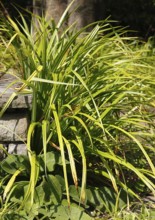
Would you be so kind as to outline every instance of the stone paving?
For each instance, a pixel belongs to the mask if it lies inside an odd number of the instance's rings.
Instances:
[[[1,118],[0,119],[0,144],[1,144],[7,149],[8,153],[22,154],[26,154],[26,145],[25,145],[29,123],[29,109],[31,108],[32,100],[32,96],[30,95],[22,95],[15,97],[15,98],[10,104],[8,108]],[[14,76],[0,72],[0,111],[4,106],[5,104],[8,100],[12,93],[16,91],[16,90],[20,85],[18,81]]]

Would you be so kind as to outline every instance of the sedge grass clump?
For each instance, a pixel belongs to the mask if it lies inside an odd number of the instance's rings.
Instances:
[[[63,172],[63,176],[68,204],[70,205],[72,201],[77,202],[77,197],[70,198],[69,185],[74,183],[76,190],[80,186],[78,202],[83,204],[87,203],[86,188],[107,186],[114,189],[115,193],[119,195],[121,189],[125,191],[127,200],[129,203],[128,194],[136,197],[140,200],[140,194],[145,190],[149,192],[155,193],[154,176],[155,176],[154,157],[154,115],[153,111],[154,105],[154,67],[145,47],[136,45],[137,40],[124,36],[125,31],[120,28],[113,28],[108,21],[103,22],[93,25],[92,31],[84,34],[85,28],[76,32],[72,32],[72,27],[59,31],[63,19],[62,18],[56,27],[53,21],[47,21],[43,18],[38,18],[37,22],[38,26],[36,30],[30,31],[23,17],[21,16],[23,24],[17,24],[9,18],[6,24],[6,28],[9,32],[10,40],[5,51],[6,55],[9,51],[9,48],[13,48],[12,58],[22,72],[16,76],[18,81],[22,82],[22,86],[13,93],[8,102],[1,111],[1,115],[3,114],[12,99],[18,95],[29,93],[33,94],[33,101],[31,113],[31,123],[28,131],[27,140],[27,146],[30,165],[30,179],[24,197],[24,202],[18,206],[23,208],[23,203],[29,202],[30,207],[33,207],[35,200],[35,189],[41,181],[43,185],[46,178],[57,183],[55,177],[48,176],[49,166],[49,162],[48,158],[49,152],[54,152],[61,157],[61,165]],[[42,158],[44,162],[44,177],[39,175],[40,170],[43,169],[37,157],[43,154]],[[90,205],[96,207],[95,201]],[[99,209],[103,210],[104,205],[101,205]]]

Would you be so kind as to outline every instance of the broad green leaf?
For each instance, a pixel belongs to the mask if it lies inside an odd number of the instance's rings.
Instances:
[[[93,220],[93,218],[89,216],[89,215],[84,212],[84,209],[79,206],[78,206],[74,204],[71,205],[70,210],[67,205],[68,204],[64,205],[66,204],[63,205],[63,203],[60,207],[59,205],[56,213],[54,213],[54,215],[55,219],[60,220],[62,219],[67,220],[71,219],[72,220]]]
[[[6,172],[10,174],[14,174],[16,172],[14,171],[21,170],[25,170],[24,173],[24,174],[29,173],[30,167],[29,161],[27,156],[19,155],[9,155],[2,161],[1,165],[2,169]]]
[[[62,162],[61,157],[58,153],[52,152],[47,152],[46,155],[46,163],[45,161],[44,154],[39,155],[38,158],[40,166],[40,169],[42,172],[45,171],[45,165],[47,170],[49,172],[55,171],[54,170],[56,165],[59,164],[57,165],[62,165]]]

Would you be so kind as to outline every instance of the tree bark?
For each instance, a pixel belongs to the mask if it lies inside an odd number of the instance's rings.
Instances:
[[[96,0],[75,0],[71,7],[69,11],[70,16],[69,14],[68,25],[69,25],[75,24],[75,26],[78,30],[79,29],[93,22],[94,22],[95,18],[94,5],[94,1]],[[47,19],[51,19],[52,18],[54,19],[56,24],[57,24],[62,15],[66,8],[72,1],[73,0],[33,0],[34,4],[33,3],[34,9],[34,13],[38,15],[42,15],[44,10],[44,14]]]
[[[45,16],[48,20],[49,19],[53,18],[56,24],[58,23],[61,17],[67,6],[67,0],[46,0],[45,9]]]
[[[44,1],[42,0],[33,0],[33,12],[35,15],[39,15],[40,16],[44,15],[45,7]]]
[[[76,0],[72,5],[69,11],[70,11],[71,15],[70,13],[68,24],[69,26],[75,23],[76,28],[79,29],[95,21],[94,4],[94,0]],[[72,0],[68,0],[68,3],[72,2]]]

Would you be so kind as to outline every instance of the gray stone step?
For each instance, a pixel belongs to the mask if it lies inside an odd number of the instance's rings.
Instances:
[[[21,141],[26,141],[27,136],[27,132],[29,124],[29,120],[28,113],[26,112],[22,112],[22,109],[21,112],[17,111],[18,112],[6,112],[0,120],[0,141],[1,143],[5,142],[10,143]]]
[[[21,85],[18,81],[16,77],[13,76],[8,74],[0,73],[0,110],[8,100],[12,93],[16,91],[16,88],[19,88]],[[10,105],[9,108],[17,108],[15,109],[24,108],[31,108],[32,104],[32,95],[30,94],[23,94],[25,95],[20,95],[16,97],[15,98]],[[11,83],[13,82],[14,82],[12,86]]]
[[[26,146],[25,144],[27,137],[27,133],[30,121],[29,114],[29,109],[31,108],[32,104],[32,98],[31,94],[23,94],[25,95],[20,95],[16,96],[9,106],[8,108],[0,119],[0,144],[7,146],[8,153],[21,154],[27,154]],[[6,74],[1,72],[0,75],[0,110],[2,109],[9,99],[13,92],[17,91],[16,88],[20,88],[21,84],[20,83],[16,77],[10,74]]]

